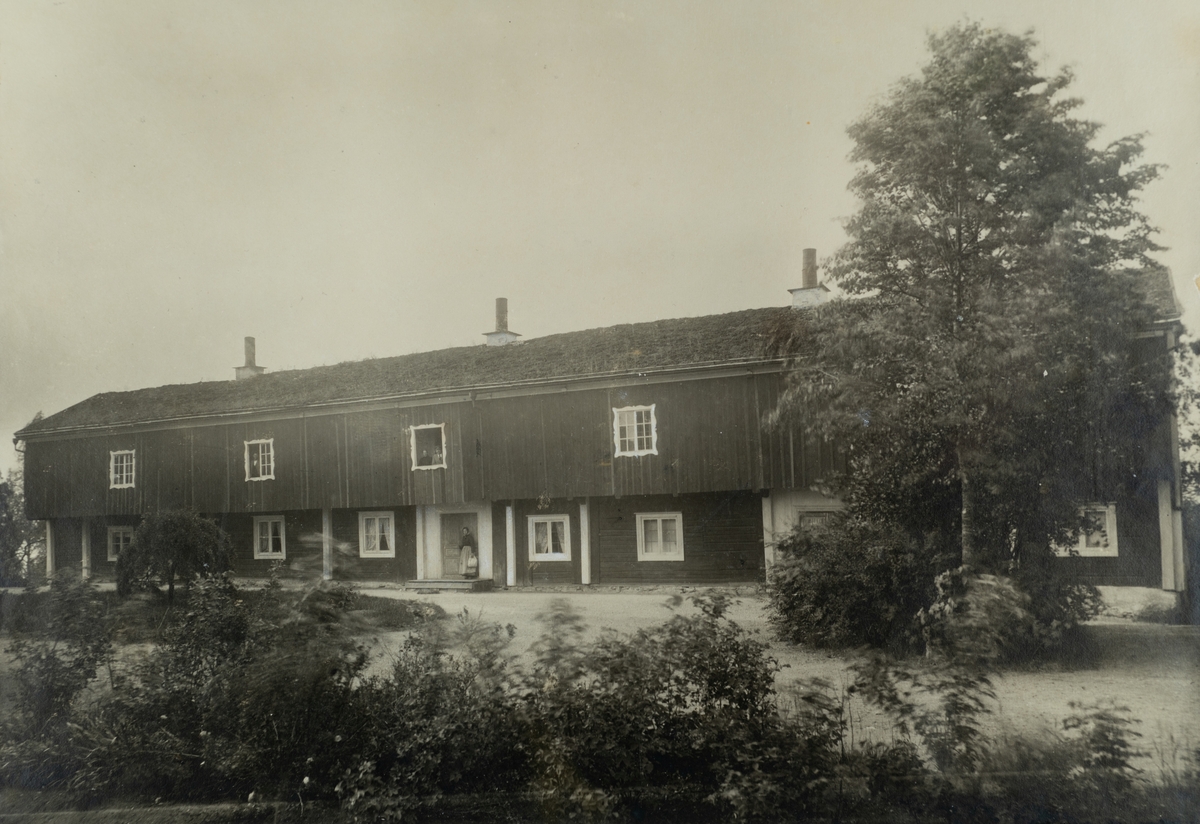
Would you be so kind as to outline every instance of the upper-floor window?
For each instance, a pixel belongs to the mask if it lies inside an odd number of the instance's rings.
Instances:
[[[615,456],[638,456],[652,454],[657,454],[657,439],[655,405],[645,406],[633,406],[613,409],[613,423],[615,450]]]
[[[252,481],[274,479],[273,439],[260,439],[256,440],[245,441],[245,463],[246,481]]]
[[[640,513],[636,515],[637,529],[637,549],[639,561],[684,561],[684,549],[682,529],[682,514],[677,512],[665,513]]]
[[[359,537],[360,557],[395,558],[395,538],[393,513],[389,511],[382,512],[359,512]]]
[[[122,450],[118,451],[110,451],[110,488],[129,488],[135,486],[135,477],[136,457],[135,450]]]
[[[134,528],[125,526],[108,526],[107,555],[108,561],[112,562],[116,561],[120,553],[128,548],[132,542],[134,533]]]
[[[1087,504],[1082,509],[1084,525],[1075,543],[1071,545],[1054,547],[1057,555],[1073,555],[1089,557],[1118,557],[1118,541],[1116,521],[1116,504]]]
[[[414,425],[410,431],[411,456],[413,469],[430,469],[446,467],[445,439],[444,424]]]
[[[549,515],[547,516],[529,516],[528,522],[529,538],[529,558],[530,562],[549,561],[569,561],[571,557],[571,539],[568,515]]]
[[[285,524],[283,516],[255,516],[254,521],[254,559],[282,560],[286,558],[286,543]]]

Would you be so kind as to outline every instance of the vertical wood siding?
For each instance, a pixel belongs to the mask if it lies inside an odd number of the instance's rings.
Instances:
[[[716,583],[761,581],[764,573],[761,495],[754,493],[731,492],[727,493],[671,496],[644,496],[616,499],[593,499],[591,503],[593,528],[593,554],[598,560],[598,574],[592,579],[600,584],[660,582]],[[637,555],[637,513],[681,512],[684,552],[684,561],[639,561]]]
[[[809,486],[845,463],[831,444],[809,442],[798,432],[764,430],[762,420],[779,396],[779,375],[745,376],[569,391],[453,403],[344,412],[278,420],[128,432],[28,443],[26,455],[27,506],[33,518],[132,515],[188,507],[200,512],[259,513],[323,509],[364,509],[490,500],[674,494]],[[658,455],[614,457],[613,408],[654,404]],[[413,471],[409,442],[412,426],[444,424],[447,467]],[[256,481],[245,478],[245,441],[273,438],[275,479]],[[109,450],[136,449],[136,487],[109,490]]]

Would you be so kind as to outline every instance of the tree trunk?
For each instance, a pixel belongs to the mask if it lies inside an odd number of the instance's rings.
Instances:
[[[974,489],[971,484],[971,474],[962,466],[960,458],[959,469],[959,476],[962,480],[962,566],[969,570],[979,566],[979,549],[976,545],[977,539],[974,524]]]
[[[175,567],[173,563],[168,566],[168,605],[173,604],[173,600],[175,584]]]
[[[974,508],[974,492],[970,474],[965,464],[961,447],[958,450],[958,468],[961,484],[961,565],[965,568],[970,569],[978,566],[978,552]]]

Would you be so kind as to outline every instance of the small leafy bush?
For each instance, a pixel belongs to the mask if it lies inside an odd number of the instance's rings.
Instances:
[[[111,646],[103,600],[94,585],[63,572],[52,580],[48,599],[37,599],[32,591],[25,593],[31,603],[38,602],[45,611],[44,616],[31,616],[21,623],[27,632],[17,634],[9,648],[16,665],[18,723],[31,735],[37,735],[49,723],[67,718],[72,703],[95,677],[100,666],[110,658]]]
[[[15,663],[15,711],[0,721],[0,783],[23,788],[38,788],[62,782],[70,773],[75,760],[70,724],[80,701],[102,666],[110,662],[111,645],[103,600],[93,585],[63,572],[52,580],[49,594],[36,593],[31,589],[22,596],[22,606],[29,610],[10,626],[14,639],[8,648]]]
[[[193,512],[180,510],[149,514],[143,517],[134,534],[133,541],[118,557],[116,567],[117,588],[120,594],[127,595],[137,590],[148,590],[164,583],[168,589],[168,601],[173,600],[176,579],[189,586],[193,579],[223,573],[231,568],[232,546],[229,536],[213,522]]]
[[[336,789],[346,809],[359,816],[393,820],[450,794],[497,791],[522,786],[528,781],[528,752],[525,746],[504,653],[513,630],[481,622],[463,612],[449,632],[432,622],[408,639],[397,654],[390,676],[366,679],[354,697],[362,724],[347,732],[354,744],[354,762],[344,770]]]
[[[772,568],[768,584],[770,619],[781,637],[794,643],[836,648],[867,646],[905,650],[917,646],[920,636],[915,616],[934,601],[934,579],[940,567],[938,553],[931,542],[918,542],[894,528],[886,528],[852,516],[839,515],[827,526],[806,529],[799,527],[779,543],[779,562]]]

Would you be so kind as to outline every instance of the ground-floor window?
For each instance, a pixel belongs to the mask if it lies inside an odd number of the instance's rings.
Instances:
[[[360,557],[367,558],[395,558],[395,548],[394,519],[392,512],[360,512],[359,517],[359,537]]]
[[[1116,504],[1087,504],[1082,509],[1084,526],[1074,544],[1055,547],[1056,554],[1061,556],[1072,555],[1086,557],[1118,557],[1118,542],[1116,522]]]
[[[684,561],[684,550],[681,513],[640,513],[636,514],[637,526],[637,549],[639,561]]]
[[[796,518],[797,523],[803,530],[810,530],[822,528],[828,526],[837,513],[832,510],[816,510],[802,509],[797,511]]]
[[[282,560],[286,558],[286,547],[285,524],[282,516],[255,516],[254,521],[254,531],[255,535],[254,554],[254,559]]]
[[[529,558],[530,562],[551,561],[569,561],[571,557],[571,548],[569,519],[568,515],[553,515],[549,516],[529,516]]]
[[[129,547],[132,541],[135,528],[123,526],[108,526],[107,555],[108,561],[115,562],[121,552]]]

